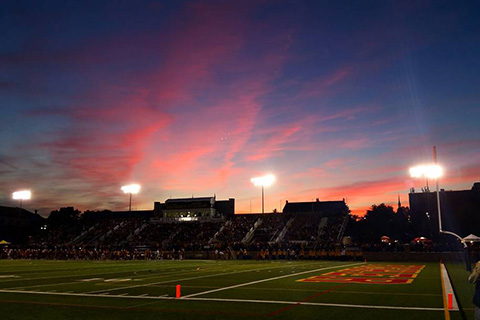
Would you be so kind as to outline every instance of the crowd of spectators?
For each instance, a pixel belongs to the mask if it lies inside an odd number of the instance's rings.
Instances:
[[[78,220],[70,225],[60,224],[48,226],[31,239],[26,246],[0,245],[0,259],[55,259],[94,260],[181,259],[185,257],[198,257],[200,253],[206,258],[223,259],[295,260],[300,259],[342,259],[357,258],[359,253],[368,251],[397,252],[424,252],[457,251],[459,244],[451,241],[432,241],[421,238],[417,241],[403,242],[396,240],[381,242],[353,242],[349,245],[343,246],[341,239],[341,231],[346,218],[342,216],[323,217],[306,215],[286,218],[281,214],[269,214],[265,215],[236,215],[229,220],[177,221],[166,222],[141,218],[115,218]],[[279,237],[283,229],[286,231],[283,238]],[[252,237],[247,239],[246,235],[252,231]]]
[[[153,222],[147,219],[135,218],[105,219],[84,221],[68,228],[63,226],[41,233],[30,241],[31,246],[65,246],[69,245],[82,246],[109,247],[113,246],[129,248],[142,247],[183,250],[201,250],[209,247],[224,249],[234,245],[256,246],[271,243],[275,241],[289,221],[280,214],[267,214],[262,216],[256,215],[237,215],[226,221],[213,221],[165,222],[157,221]],[[341,218],[329,218],[326,226],[319,232],[320,217],[298,216],[288,225],[287,231],[282,243],[296,242],[301,241],[309,244],[330,243],[336,239],[341,222]],[[250,231],[255,231],[245,245],[240,243]]]
[[[0,250],[0,259],[26,259],[37,260],[41,259],[56,260],[151,260],[178,259],[182,260],[185,252],[182,250],[163,250],[159,249],[153,250],[149,249],[143,250],[133,249],[95,248],[97,247],[85,248],[68,247],[58,248],[24,248],[15,246],[13,247],[5,247]]]
[[[315,242],[317,238],[319,230],[320,221],[320,217],[314,217],[307,215],[303,215],[301,216],[295,217],[292,223],[288,229],[285,235],[284,240],[289,241],[302,241]]]
[[[136,234],[132,234],[132,236],[129,240],[129,244],[133,246],[146,246],[158,248],[158,247],[162,247],[162,243],[167,240],[168,240],[171,235],[177,232],[179,225],[174,223],[149,223],[140,232]]]
[[[317,247],[328,250],[332,250],[339,239],[338,239],[342,224],[344,221],[345,217],[341,216],[340,217],[329,217],[325,225],[319,232],[319,235],[317,241]]]
[[[148,223],[144,219],[138,218],[131,219],[126,219],[117,224],[114,228],[108,231],[93,244],[102,246],[112,244],[122,244],[128,242],[128,237],[138,229],[145,223]]]
[[[227,222],[222,230],[217,235],[214,239],[215,243],[222,243],[233,244],[241,242],[249,231],[253,228],[256,221],[258,221],[258,215],[237,215],[232,219]]]
[[[334,246],[318,245],[323,241],[334,244],[343,218],[329,219],[319,233],[320,217],[302,216],[285,218],[282,214],[266,214],[264,215],[237,215],[227,220],[179,221],[167,221],[133,217],[105,217],[94,219],[77,219],[69,225],[61,224],[50,227],[32,238],[28,245],[24,247],[1,246],[0,258],[51,259],[86,259],[90,260],[115,259],[158,259],[181,258],[186,252],[209,251],[209,257],[229,257],[259,259],[302,259],[306,256],[305,252],[334,249]],[[279,238],[282,229],[286,231],[285,238]],[[246,236],[250,231],[252,235],[247,240]],[[247,252],[255,252],[254,256]]]
[[[188,223],[180,223],[179,228],[176,233],[171,240],[167,245],[170,249],[200,250],[201,250],[208,245],[210,241],[214,236],[216,232],[220,229],[223,222],[192,222]]]
[[[275,237],[282,231],[285,226],[286,222],[282,214],[268,214],[262,216],[260,225],[256,229],[253,235],[252,242],[260,243],[264,242],[273,241]]]

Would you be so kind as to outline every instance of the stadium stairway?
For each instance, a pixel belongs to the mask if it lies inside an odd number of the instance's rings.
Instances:
[[[328,221],[328,218],[326,217],[322,217],[324,218],[321,218],[319,226],[317,235],[317,239],[324,233],[324,229]]]
[[[66,244],[68,245],[77,244],[81,242],[82,241],[100,225],[100,223],[97,223],[85,231],[80,234],[80,235],[76,237],[71,241]]]
[[[225,228],[226,227],[232,223],[232,221],[231,220],[227,220],[221,227],[208,242],[210,244],[215,241],[215,240],[219,234],[221,234]]]
[[[295,218],[293,217],[289,219],[284,227],[280,233],[274,241],[274,243],[278,243],[282,241],[284,237],[288,230],[288,229],[292,224]]]
[[[123,243],[127,243],[130,240],[136,235],[137,235],[144,229],[148,226],[148,222],[145,222],[138,228],[133,231],[135,232],[133,232],[126,237],[126,241]]]
[[[345,231],[349,220],[347,215],[345,216],[340,229],[337,237],[337,241],[341,241],[343,237]]]
[[[255,223],[254,225],[245,236],[242,240],[241,243],[246,244],[248,244],[252,239],[256,229],[261,225],[262,221],[263,221],[261,217],[259,217],[259,218]]]

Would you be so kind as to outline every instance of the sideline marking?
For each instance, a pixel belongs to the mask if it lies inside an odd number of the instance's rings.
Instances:
[[[453,311],[459,311],[459,308],[454,292],[448,273],[448,272],[444,264],[440,264],[440,265],[442,276],[442,281],[445,287],[445,291],[443,293],[445,296],[447,302],[447,307],[449,307],[451,301],[451,302],[452,308],[447,308]],[[451,294],[451,300],[449,299],[449,294]]]
[[[150,296],[125,296],[101,294],[75,293],[63,293],[59,292],[55,293],[51,292],[23,291],[17,290],[0,290],[0,293],[10,293],[33,294],[46,295],[69,296],[91,297],[134,299],[166,300],[189,301],[208,301],[229,302],[252,303],[277,304],[299,304],[299,301],[284,301],[262,300],[240,299],[205,298],[187,298],[177,299],[174,297]],[[445,308],[421,307],[412,307],[390,306],[361,305],[347,304],[321,303],[309,302],[300,302],[301,305],[316,306],[339,307],[353,308],[374,309],[403,310],[428,311],[443,311]]]
[[[346,267],[363,264],[365,263],[363,262],[359,263],[338,266],[328,267],[311,270],[306,271],[297,273],[280,276],[264,279],[236,285],[220,288],[206,291],[192,294],[184,296],[182,299],[184,298],[188,298],[197,296],[211,293],[240,287],[247,286],[253,284],[265,282],[284,278],[291,277],[303,274],[315,272],[329,269]]]
[[[445,294],[445,290],[444,277],[443,272],[441,268],[442,264],[440,262],[440,273],[441,279],[442,295],[444,307],[443,310],[444,310],[445,320],[450,320],[450,317],[449,312],[447,308],[447,303]]]

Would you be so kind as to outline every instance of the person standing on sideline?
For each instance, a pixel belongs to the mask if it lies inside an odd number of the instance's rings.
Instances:
[[[475,288],[475,292],[473,300],[473,302],[475,305],[475,315],[474,319],[476,320],[480,320],[480,262],[479,260],[476,264],[474,269],[471,275],[469,276],[468,281],[471,283],[476,285]]]

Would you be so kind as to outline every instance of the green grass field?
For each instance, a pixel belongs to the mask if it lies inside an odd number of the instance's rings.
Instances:
[[[141,261],[51,261],[5,260],[0,262],[0,307],[2,319],[155,319],[240,319],[251,318],[306,319],[410,319],[445,319],[445,314],[439,267],[438,263],[379,263],[316,261],[275,262],[271,261]],[[348,274],[335,276],[335,282],[298,282],[303,279],[352,268],[389,269],[404,265],[424,266],[409,284],[385,284],[355,283],[348,280],[358,276]],[[469,284],[464,286],[461,279],[466,273],[446,265],[459,283],[460,302],[467,316],[473,315]],[[176,285],[181,285],[182,299],[176,299]],[[461,312],[450,312],[451,319],[462,319]],[[389,278],[388,274],[372,275],[379,280]]]

